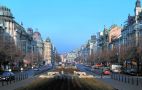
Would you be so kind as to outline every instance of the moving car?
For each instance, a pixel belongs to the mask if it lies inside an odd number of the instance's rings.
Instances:
[[[3,81],[11,80],[15,80],[15,74],[13,72],[9,71],[2,71],[4,72],[0,72],[0,80],[5,80]]]

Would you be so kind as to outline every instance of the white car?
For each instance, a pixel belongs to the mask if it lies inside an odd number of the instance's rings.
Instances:
[[[120,73],[121,71],[122,66],[120,65],[113,64],[112,66],[111,64],[111,71],[113,72]]]
[[[113,69],[112,71],[116,73],[120,73],[122,71],[118,69]]]

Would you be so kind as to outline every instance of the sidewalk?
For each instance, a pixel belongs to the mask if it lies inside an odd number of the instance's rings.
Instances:
[[[29,78],[15,83],[9,84],[11,85],[2,86],[1,85],[0,90],[14,90],[21,87],[25,86],[29,84],[34,80],[35,80],[36,77],[32,77],[34,78]]]
[[[101,81],[107,84],[112,86],[113,87],[119,90],[142,90],[142,86],[130,85],[132,84],[125,83],[115,80],[114,80],[110,78],[97,78],[97,80]]]

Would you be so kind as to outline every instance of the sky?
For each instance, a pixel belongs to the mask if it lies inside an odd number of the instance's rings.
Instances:
[[[57,49],[59,53],[62,53],[69,52],[80,47],[83,43],[84,45],[90,37],[92,35],[96,35],[96,33],[103,30],[104,26],[105,25],[108,29],[111,25],[116,24],[120,26],[121,24],[123,25],[127,18],[129,13],[134,16],[134,9],[136,0],[0,0],[0,5],[3,5],[11,9],[16,21],[20,24],[22,22],[24,27],[26,28],[30,27],[34,29],[38,28],[38,30],[41,34],[44,41],[49,36],[51,40],[54,45]]]

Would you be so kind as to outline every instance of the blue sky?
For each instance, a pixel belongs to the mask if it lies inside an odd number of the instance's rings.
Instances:
[[[109,27],[113,24],[117,24],[119,25],[124,24],[127,18],[128,14],[134,15],[135,0],[0,0],[0,4],[6,6],[11,9],[16,21],[20,23],[22,21],[24,25],[25,28],[32,27],[33,29],[38,28],[38,30],[41,34],[44,40],[46,37],[50,37],[53,43],[56,47],[59,52],[62,53],[70,51],[79,47],[83,44],[89,39],[91,35],[103,30],[104,26]]]

